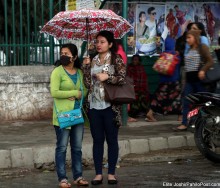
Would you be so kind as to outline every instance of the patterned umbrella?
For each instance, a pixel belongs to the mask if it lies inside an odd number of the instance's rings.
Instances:
[[[98,32],[104,30],[113,31],[115,39],[122,38],[132,27],[127,20],[120,16],[119,16],[110,10],[103,10],[82,9],[77,11],[66,11],[60,12],[51,19],[41,30],[41,32],[51,35],[59,39],[81,39],[85,40],[94,39]]]

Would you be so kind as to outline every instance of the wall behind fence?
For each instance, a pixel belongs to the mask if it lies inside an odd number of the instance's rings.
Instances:
[[[0,72],[0,121],[15,120],[34,120],[47,119],[52,117],[52,99],[50,95],[49,86],[50,74],[54,67],[52,66],[15,66],[11,67],[1,67]]]
[[[53,100],[50,94],[50,75],[55,66],[14,66],[10,67],[6,66],[0,68],[0,121],[23,120],[35,120],[48,119],[52,118],[52,114]],[[155,61],[158,57],[151,57],[153,58],[146,57],[142,57],[142,62],[145,68],[146,72],[148,76],[149,90],[152,95],[158,84],[158,74],[152,70],[152,66]],[[130,57],[129,60],[130,63]]]

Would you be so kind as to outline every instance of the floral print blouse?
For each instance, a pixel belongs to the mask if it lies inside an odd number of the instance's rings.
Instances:
[[[125,84],[126,69],[122,59],[120,55],[114,55],[110,54],[109,59],[108,63],[106,63],[111,65],[111,67],[114,67],[114,71],[108,71],[108,70],[107,66],[104,66],[103,72],[106,72],[109,76],[109,78],[105,81],[109,84],[117,85],[121,85]],[[86,87],[88,90],[88,96],[92,96],[91,95],[93,91],[94,87],[91,74],[91,69],[95,66],[96,62],[96,60],[98,56],[96,56],[95,58],[94,56],[92,63],[90,64],[84,65],[83,64],[82,69],[84,76],[84,83]],[[122,125],[121,112],[121,105],[117,105],[113,104],[111,106],[113,111],[115,114],[115,124],[118,128],[119,127]],[[90,108],[90,104],[87,98],[85,105],[86,105],[86,109],[87,113],[89,108]]]

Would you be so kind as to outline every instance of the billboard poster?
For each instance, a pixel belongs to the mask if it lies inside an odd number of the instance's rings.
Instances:
[[[188,24],[194,22],[201,22],[205,26],[205,30],[207,34],[210,44],[211,49],[218,44],[218,38],[220,35],[220,2],[183,2],[171,2],[153,3],[139,3],[129,2],[127,7],[128,11],[127,18],[128,22],[135,27],[127,33],[127,54],[132,55],[136,53],[150,56],[159,54],[164,51],[164,44],[167,37],[168,36],[176,39],[182,35],[186,29]],[[119,0],[118,2],[106,2],[103,9],[110,9],[118,15],[122,16],[122,4]],[[94,1],[96,6],[96,4],[100,4],[100,0]],[[68,0],[73,4],[76,0]]]
[[[182,35],[186,29],[188,24],[193,22],[197,23],[199,22],[203,24],[205,29],[205,35],[207,36],[209,43],[210,51],[212,55],[214,61],[217,61],[217,57],[215,51],[215,49],[219,49],[219,45],[220,29],[220,3],[216,2],[205,2],[201,3],[197,2],[183,3],[167,2],[166,5],[166,22],[169,32],[170,36],[175,39],[176,39]]]
[[[127,54],[134,54],[135,52],[135,40],[134,29],[131,29],[127,34]],[[127,19],[130,24],[134,27],[135,27],[135,19],[136,3],[128,3],[128,12]],[[122,16],[122,3],[120,2],[117,3],[107,2],[104,7],[104,9],[109,9],[116,13],[117,14],[121,16]]]
[[[207,36],[211,44],[211,46],[214,46],[218,44],[218,37],[220,37],[220,3],[200,3],[196,2],[198,3],[193,3],[194,7],[195,18],[195,22],[202,22],[205,27],[205,31],[206,29]]]
[[[128,54],[134,54],[135,52],[135,33],[134,35],[135,29],[135,21],[136,7],[136,3],[130,3],[128,6],[128,14],[127,19],[129,23],[133,26],[133,30],[132,28],[127,34],[127,46],[128,46],[127,50]]]
[[[89,0],[66,0],[66,10],[79,10],[85,8],[89,8],[94,9],[95,7],[95,2],[97,5],[98,6],[100,2],[99,1]]]
[[[168,30],[165,24],[165,5],[151,4],[137,4],[136,9],[135,27],[136,41],[136,53],[140,54],[151,55],[149,56],[160,53],[163,51],[164,41],[166,39],[168,32]]]
[[[100,1],[102,0],[94,0],[94,5],[96,9],[100,9],[98,8],[100,7],[102,2]]]
[[[76,0],[66,0],[66,2],[65,6],[66,10],[76,10]]]
[[[194,8],[192,3],[180,3],[170,2],[166,4],[166,17],[165,15],[166,20],[166,24],[168,28],[170,36],[173,38],[177,38],[181,36],[186,30],[188,24],[192,22],[194,22]]]
[[[77,0],[76,3],[76,10],[85,9],[85,8],[90,9],[88,8],[94,9],[95,7],[94,0]]]

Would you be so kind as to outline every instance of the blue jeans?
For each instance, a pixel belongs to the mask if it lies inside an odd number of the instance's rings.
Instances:
[[[77,178],[82,176],[82,150],[81,152],[82,146],[83,134],[84,130],[84,126],[83,124],[79,124],[79,125],[72,126],[71,129],[60,129],[60,127],[56,126],[54,126],[56,134],[57,140],[55,154],[56,169],[58,177],[58,181],[60,181],[63,179],[67,179],[66,172],[66,153],[69,139],[70,137],[71,155],[72,171],[73,175],[73,179],[76,180]]]
[[[202,92],[206,90],[205,89],[202,84],[201,82],[190,83],[186,82],[183,93],[183,112],[182,116],[183,114],[182,124],[186,126],[187,126],[187,115],[189,111],[189,107],[190,103],[185,97],[190,94],[198,92]]]
[[[109,107],[101,110],[91,109],[89,111],[90,128],[93,139],[93,156],[96,173],[96,175],[101,174],[102,174],[102,166],[104,150],[104,145],[105,137],[107,142],[108,148],[108,174],[115,174],[115,167],[117,162],[118,156],[118,152],[119,148],[118,143],[118,129],[115,124],[115,115],[111,107]]]

